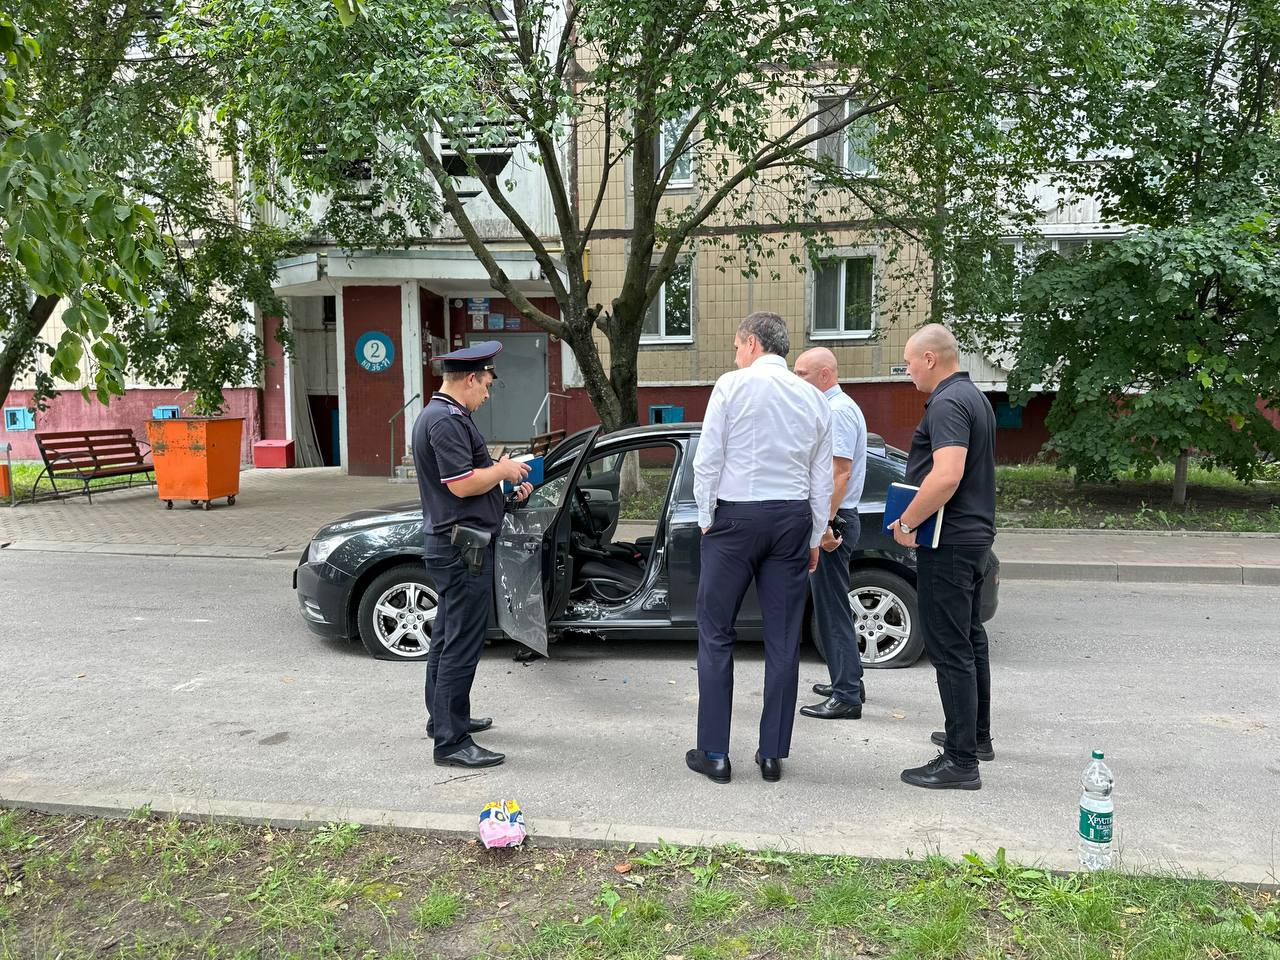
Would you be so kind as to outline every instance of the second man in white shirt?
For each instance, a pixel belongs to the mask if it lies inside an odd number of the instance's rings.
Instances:
[[[729,747],[736,617],[751,582],[755,582],[762,612],[765,655],[765,686],[756,760],[766,781],[781,779],[781,759],[789,755],[798,683],[798,657],[809,575],[817,567],[820,544],[828,525],[832,491],[831,415],[826,399],[786,367],[790,341],[784,321],[777,314],[758,312],[746,317],[735,336],[736,370],[719,377],[709,401],[694,461],[694,492],[703,533],[697,602],[699,695],[697,748],[686,753],[687,766],[719,783],[730,781]]]

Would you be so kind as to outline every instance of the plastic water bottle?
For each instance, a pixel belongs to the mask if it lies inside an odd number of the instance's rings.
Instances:
[[[1078,853],[1081,866],[1090,871],[1110,868],[1112,864],[1113,817],[1114,804],[1111,797],[1114,781],[1113,775],[1104,761],[1103,751],[1093,750],[1091,760],[1081,776],[1082,792],[1079,804],[1079,828]]]

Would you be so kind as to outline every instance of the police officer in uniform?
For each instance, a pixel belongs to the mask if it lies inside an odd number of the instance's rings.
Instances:
[[[444,382],[414,423],[412,445],[424,516],[426,569],[438,592],[438,607],[432,633],[425,686],[428,735],[433,737],[435,764],[482,768],[502,763],[506,756],[477,746],[470,734],[489,728],[493,720],[470,716],[470,693],[493,606],[493,542],[504,514],[503,481],[513,483],[515,499],[525,500],[533,488],[523,481],[529,466],[504,457],[495,464],[471,416],[487,399],[495,374],[494,357],[503,349],[500,341],[486,341],[441,356]]]

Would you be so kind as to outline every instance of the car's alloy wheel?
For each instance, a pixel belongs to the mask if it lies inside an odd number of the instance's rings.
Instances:
[[[385,571],[374,579],[362,593],[358,614],[360,637],[366,648],[372,655],[381,659],[420,660],[427,656],[438,603],[438,595],[421,566],[405,564]]]
[[[923,650],[923,640],[919,623],[916,591],[908,581],[894,573],[874,568],[853,569],[848,600],[863,664],[866,668],[896,668],[909,666],[918,660]],[[816,621],[811,621],[811,635],[820,654],[826,659],[822,638],[816,628]]]

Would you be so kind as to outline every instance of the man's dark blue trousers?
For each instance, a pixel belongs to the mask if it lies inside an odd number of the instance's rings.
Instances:
[[[698,749],[711,752],[729,753],[733,687],[733,650],[736,637],[735,622],[750,584],[755,581],[763,622],[765,685],[758,744],[761,758],[787,758],[797,704],[798,653],[808,588],[809,544],[813,523],[809,501],[800,501],[718,502],[712,525],[702,537],[697,609],[699,636],[698,665],[699,700],[698,719]]]

